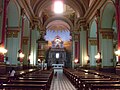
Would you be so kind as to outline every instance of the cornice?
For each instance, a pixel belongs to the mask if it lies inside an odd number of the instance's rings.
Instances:
[[[20,7],[24,9],[25,12],[24,12],[29,20],[31,22],[32,22],[32,18],[34,18],[34,14],[32,10],[29,6],[27,2],[24,0],[17,0],[17,2],[20,6]]]
[[[98,0],[93,3],[95,4],[92,4],[85,14],[85,16],[83,17],[85,17],[87,21],[85,22],[89,23],[91,19],[95,16],[96,11],[102,7],[105,2],[107,2],[107,0]]]
[[[101,34],[103,39],[113,39],[113,29],[109,28],[101,28],[100,31]]]
[[[95,38],[89,38],[89,41],[90,45],[95,46],[97,45],[97,39]]]
[[[17,38],[18,36],[19,31],[20,33],[20,28],[18,27],[8,27],[7,30],[7,38],[11,38],[12,37]]]
[[[28,0],[24,0],[25,2],[25,6],[26,4],[28,8],[30,12],[30,14],[33,16],[31,17],[35,17],[35,15],[32,8],[31,7],[28,3]]]

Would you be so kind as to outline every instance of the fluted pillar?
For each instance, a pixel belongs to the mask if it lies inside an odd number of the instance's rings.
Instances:
[[[31,39],[32,37],[31,42],[31,57],[30,64],[32,65],[36,65],[37,61],[37,50],[38,44],[35,42],[39,39],[40,35],[38,29],[37,31],[37,26],[34,26],[36,27],[32,30],[31,35]]]
[[[22,42],[23,46],[22,44],[22,50],[25,55],[24,59],[23,60],[23,65],[27,65],[26,66],[28,65],[28,61],[29,51],[29,37],[25,36],[23,37],[22,38]]]
[[[5,47],[5,41],[6,31],[6,27],[7,19],[6,21],[7,17],[7,10],[8,4],[10,0],[4,0],[4,5],[3,14],[2,27],[2,35],[0,45],[0,47]],[[4,62],[4,55],[0,53],[0,62]]]
[[[89,46],[90,44],[89,48],[90,46],[89,50],[90,62],[90,66],[92,67],[96,66],[96,61],[95,56],[97,52],[97,42],[96,38],[89,38]]]
[[[87,64],[87,60],[85,60],[85,57],[88,56],[88,51],[87,48],[88,50],[88,46],[87,43],[88,45],[87,41],[88,39],[86,38],[88,38],[87,34],[88,30],[87,32],[87,26],[81,26],[80,37],[80,62],[82,66]]]
[[[101,46],[100,44],[101,50],[101,54],[102,64],[101,62],[102,66],[102,67],[111,66],[113,66],[113,60],[112,62],[113,58],[113,52],[114,54],[113,49],[113,29],[109,28],[101,28],[100,31],[100,40]]]
[[[72,68],[74,68],[74,64],[75,54],[75,42],[74,37],[74,33],[71,34],[72,38]]]
[[[9,63],[13,65],[17,65],[18,63],[17,56],[18,58],[18,52],[20,44],[20,28],[16,27],[18,28],[14,27],[11,27],[7,28],[7,48],[9,52],[7,53],[8,61]]]

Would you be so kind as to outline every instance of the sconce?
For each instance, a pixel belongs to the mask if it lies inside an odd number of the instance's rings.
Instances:
[[[38,63],[41,63],[41,59],[38,59]]]
[[[116,50],[118,51],[115,51],[115,55],[118,56],[120,56],[120,50]]]
[[[7,49],[3,48],[5,47],[0,47],[0,53],[4,55],[6,52],[7,54]]]
[[[76,58],[75,57],[74,63],[78,64],[76,63],[78,63],[78,59]]]
[[[0,45],[0,60],[4,61],[5,59],[5,53],[7,53],[7,49],[6,49]]]
[[[19,50],[18,53],[19,53],[18,57],[18,61],[20,61],[21,62],[24,57],[24,53],[23,55],[22,50]]]
[[[95,54],[95,56],[96,62],[99,63],[101,62],[101,53],[99,51],[96,56]]]
[[[32,60],[32,57],[29,53],[28,60],[29,65],[31,60]]]
[[[84,59],[87,61],[87,64],[90,63],[89,56],[88,54]]]
[[[120,50],[118,50],[114,52],[116,56],[116,60],[118,64],[120,57]]]

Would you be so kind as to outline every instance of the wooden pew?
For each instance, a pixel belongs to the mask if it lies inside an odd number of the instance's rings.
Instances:
[[[49,90],[50,86],[48,80],[37,80],[39,81],[33,80],[35,81],[31,80],[12,80],[6,84],[46,84],[46,90]]]
[[[8,78],[6,77],[0,77],[0,83],[3,83],[8,82]]]
[[[5,90],[37,90],[35,89],[42,90],[48,90],[46,88],[46,84],[2,84],[0,87],[0,89]]]
[[[120,84],[92,84],[89,88],[89,90],[120,90]]]
[[[97,84],[120,84],[120,81],[85,81],[81,84],[83,85],[83,89],[88,90],[90,90],[88,89],[92,86],[90,85]]]

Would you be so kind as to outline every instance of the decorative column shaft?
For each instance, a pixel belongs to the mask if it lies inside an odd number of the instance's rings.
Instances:
[[[100,10],[97,10],[96,15],[97,28],[97,52],[100,52],[100,46],[99,43],[100,45],[99,40],[99,35],[100,23]]]
[[[25,36],[23,37],[22,38],[22,45],[23,43],[22,48],[25,55],[24,59],[23,60],[23,65],[26,66],[28,65],[28,61],[26,60],[28,60],[29,48],[28,46],[30,45],[28,45],[29,37]]]
[[[97,42],[96,38],[91,38],[89,39],[90,49],[90,54],[89,52],[90,56],[90,66],[96,66],[96,61],[95,56],[97,52]]]
[[[1,43],[0,47],[5,47],[5,40],[6,30],[6,26],[7,12],[7,8],[9,1],[10,0],[4,0],[4,4],[3,17],[2,30],[2,36],[1,41],[0,45]],[[0,53],[0,62],[4,62],[4,55]]]
[[[75,46],[74,44],[75,48],[75,55],[73,56],[75,56],[74,60],[75,58],[78,59],[79,62],[80,58],[79,56],[80,52],[80,38],[79,31],[76,35],[75,33],[74,36],[75,44],[74,42]]]
[[[75,54],[75,44],[74,35],[75,34],[71,33],[72,39],[72,62],[71,60],[72,64],[72,68],[74,68],[74,64]]]
[[[32,28],[30,28],[30,34],[29,39],[30,37],[29,44],[29,56],[31,52],[31,43],[32,37],[31,39],[32,35]]]
[[[101,62],[102,66],[102,67],[111,66],[113,66],[113,60],[112,62],[113,56],[113,29],[109,28],[102,28],[100,31],[100,36],[101,40],[100,38],[101,42],[101,54],[102,64]]]
[[[87,64],[87,60],[85,60],[86,57],[88,53],[87,48],[88,50],[87,45],[88,47],[87,42],[87,27],[84,25],[85,26],[81,26],[80,37],[80,62],[82,66]]]
[[[7,35],[6,33],[7,38],[6,36],[7,40],[6,38],[7,42],[7,48],[9,52],[7,54],[8,60],[10,64],[17,65],[18,64],[18,60],[17,59],[19,47],[20,41],[19,42],[20,36],[20,28],[18,27],[8,27],[7,30]]]
[[[115,0],[116,12],[116,19],[117,27],[118,39],[118,50],[120,50],[120,0]]]
[[[2,31],[2,38],[1,43],[4,47],[5,40],[6,30],[6,26],[7,20],[6,22],[7,16],[7,8],[9,1],[10,0],[4,0],[4,7],[3,14],[3,18]]]
[[[20,49],[22,49],[23,36],[24,30],[24,16],[20,16],[22,17],[22,22],[21,35],[21,40]]]

